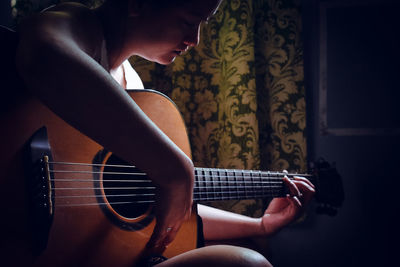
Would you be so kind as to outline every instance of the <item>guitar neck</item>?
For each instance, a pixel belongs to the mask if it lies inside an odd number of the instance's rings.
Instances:
[[[252,170],[221,169],[213,168],[195,168],[194,201],[232,200],[261,198],[276,197],[284,197],[287,193],[286,188],[283,182],[283,178],[286,174],[290,179],[293,175],[282,172],[256,171]]]

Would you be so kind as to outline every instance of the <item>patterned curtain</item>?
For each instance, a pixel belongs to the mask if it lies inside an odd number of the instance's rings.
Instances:
[[[168,95],[178,106],[184,117],[191,142],[194,164],[199,167],[208,167],[273,170],[306,171],[305,104],[305,96],[303,70],[303,52],[301,36],[301,17],[299,1],[295,0],[225,0],[216,14],[207,24],[202,27],[200,44],[170,65],[163,66],[132,56],[131,61],[143,80],[146,87],[158,90]],[[206,203],[213,206],[252,216],[260,216],[268,200],[247,200]],[[22,9],[37,1],[31,0],[18,0],[14,10],[15,15],[27,13]],[[44,2],[59,2],[59,0],[49,0]]]

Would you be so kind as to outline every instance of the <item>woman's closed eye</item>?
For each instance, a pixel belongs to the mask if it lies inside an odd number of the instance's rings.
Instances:
[[[190,22],[186,20],[185,20],[183,24],[187,27],[190,28],[196,28],[198,25],[198,23]]]

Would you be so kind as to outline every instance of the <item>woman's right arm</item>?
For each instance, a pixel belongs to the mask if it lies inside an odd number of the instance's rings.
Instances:
[[[159,204],[157,210],[157,224],[151,241],[152,245],[167,243],[172,240],[186,215],[190,212],[192,201],[192,191],[194,176],[193,165],[191,161],[142,111],[123,89],[114,80],[107,71],[98,64],[92,57],[96,46],[90,41],[98,37],[91,38],[85,35],[95,22],[85,21],[86,25],[76,25],[70,14],[61,12],[46,12],[22,25],[20,32],[20,42],[17,53],[17,67],[29,90],[55,113],[80,131],[125,160],[134,164],[147,173],[159,189],[157,195]],[[166,227],[172,227],[173,231],[166,233]]]

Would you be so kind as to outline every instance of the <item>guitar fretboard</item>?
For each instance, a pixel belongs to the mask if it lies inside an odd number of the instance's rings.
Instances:
[[[272,172],[248,170],[222,169],[210,168],[195,168],[194,201],[201,201],[228,200],[248,199],[272,197],[281,197],[286,195],[286,191],[282,179],[286,175],[290,178],[290,174],[276,172]]]

